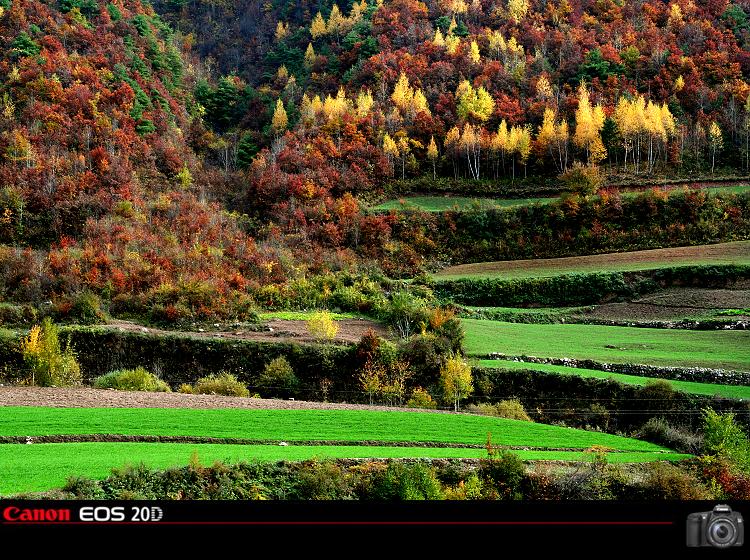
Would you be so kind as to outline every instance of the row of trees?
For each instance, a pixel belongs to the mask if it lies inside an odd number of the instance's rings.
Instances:
[[[684,124],[679,126],[667,103],[657,103],[640,95],[621,97],[613,108],[591,103],[589,89],[582,82],[578,89],[573,125],[552,106],[545,107],[542,123],[535,132],[531,124],[510,125],[503,118],[494,133],[484,126],[495,111],[495,101],[483,86],[475,88],[465,79],[455,91],[456,110],[459,124],[452,127],[437,142],[434,134],[427,138],[409,136],[415,122],[432,118],[429,104],[421,89],[413,87],[403,71],[390,94],[391,113],[383,119],[383,106],[377,102],[369,89],[362,89],[355,98],[350,98],[342,87],[335,96],[302,96],[299,122],[302,127],[320,127],[319,132],[336,132],[347,118],[352,125],[383,123],[372,132],[382,132],[381,148],[392,168],[398,167],[399,175],[405,177],[407,168],[418,169],[420,163],[430,163],[434,175],[439,161],[449,162],[456,179],[466,171],[471,178],[509,176],[515,177],[517,166],[523,167],[525,176],[530,160],[540,169],[554,169],[562,174],[577,158],[588,164],[597,164],[611,157],[603,139],[606,127],[608,150],[622,153],[622,171],[652,173],[657,165],[677,164],[686,148]],[[713,171],[723,146],[723,135],[718,122],[712,121],[704,125],[696,123],[695,150],[707,149]],[[288,111],[280,98],[273,113],[272,128],[278,136],[288,128]],[[750,138],[750,111],[746,117]],[[697,144],[702,138],[703,149]]]

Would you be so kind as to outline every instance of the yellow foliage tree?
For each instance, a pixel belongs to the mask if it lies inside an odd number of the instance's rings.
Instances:
[[[394,159],[399,157],[399,150],[398,146],[391,136],[387,132],[383,139],[383,150],[387,157],[391,168],[393,165]]]
[[[508,13],[511,19],[512,19],[517,23],[524,18],[528,11],[529,7],[528,0],[508,0]]]
[[[311,24],[310,32],[313,39],[323,36],[327,33],[327,29],[326,24],[321,12],[318,12],[313,20]]]
[[[460,38],[456,36],[451,33],[449,33],[445,40],[446,50],[448,54],[453,55],[457,53],[460,46]]]
[[[436,173],[436,164],[438,157],[438,150],[437,145],[435,141],[434,136],[431,136],[430,142],[428,146],[427,153],[427,158],[431,161],[433,168],[433,179],[435,179]]]
[[[476,41],[472,41],[470,45],[470,58],[473,63],[478,64],[481,60],[481,56],[480,52],[479,47]]]
[[[304,58],[305,65],[309,67],[315,63],[316,58],[316,54],[313,47],[312,43],[308,43]]]
[[[361,118],[366,117],[369,113],[374,103],[374,99],[370,90],[363,90],[359,92],[356,102],[357,115]]]
[[[684,79],[682,75],[679,75],[676,79],[674,83],[674,91],[677,92],[681,91],[684,87],[685,83]]]
[[[723,148],[723,138],[721,129],[716,121],[712,121],[708,133],[709,141],[712,157],[712,164],[711,173],[715,172],[714,171],[716,160],[716,156]]]
[[[487,121],[494,111],[495,105],[494,100],[487,90],[481,86],[475,90],[467,80],[463,80],[459,85],[456,92],[457,103],[457,113],[460,118],[465,119],[471,119],[482,122]]]
[[[541,99],[545,100],[549,100],[554,97],[554,93],[551,85],[548,78],[544,75],[541,75],[537,82],[536,88],[537,94]]]
[[[276,26],[275,37],[277,41],[283,40],[288,34],[288,24],[282,23],[284,22],[279,21]]]
[[[433,40],[433,44],[437,46],[444,47],[446,44],[445,39],[442,32],[439,27],[438,29],[437,27]]]
[[[451,355],[440,369],[440,380],[445,400],[453,405],[455,411],[458,411],[461,399],[468,397],[473,391],[473,384],[471,366],[459,355]]]
[[[326,27],[327,34],[334,34],[339,37],[344,28],[346,22],[337,4],[334,4],[331,11]]]
[[[603,109],[600,104],[592,108],[589,97],[589,93],[584,83],[579,86],[578,107],[575,115],[576,125],[576,129],[574,135],[574,143],[581,149],[585,151],[587,161],[592,164],[595,164],[606,158],[606,150],[603,144],[600,133],[603,127],[605,119]]]
[[[278,135],[279,135],[285,131],[288,125],[288,121],[287,114],[282,101],[278,98],[275,108],[271,123],[273,131]]]

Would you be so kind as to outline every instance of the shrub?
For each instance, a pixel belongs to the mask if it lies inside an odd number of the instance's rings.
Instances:
[[[98,296],[90,292],[85,292],[76,296],[73,300],[73,304],[69,314],[69,318],[81,324],[96,324],[106,322],[106,315],[101,308],[101,301]]]
[[[445,488],[445,500],[461,500],[482,499],[482,482],[476,473],[472,473],[465,480],[461,480],[456,486]]]
[[[329,341],[334,339],[338,332],[339,328],[331,313],[327,311],[322,311],[314,314],[307,322],[307,329],[310,334],[317,339],[323,341]]]
[[[442,498],[442,488],[433,468],[419,463],[411,464],[406,464],[399,462],[390,462],[384,471],[376,471],[372,476],[369,491],[363,498],[383,501],[420,500],[434,500]]]
[[[195,384],[192,391],[197,394],[210,394],[232,396],[249,397],[249,391],[245,385],[238,381],[234,375],[224,372],[217,375],[210,375],[199,379]]]
[[[525,477],[525,467],[523,461],[514,453],[507,451],[502,451],[494,454],[490,458],[480,460],[478,475],[483,483],[483,493],[485,497],[492,499],[522,499],[521,485]]]
[[[97,378],[94,382],[94,387],[101,389],[113,389],[129,391],[166,392],[171,391],[167,384],[142,367],[132,369],[125,369],[113,371]]]
[[[437,408],[437,405],[428,392],[420,387],[416,387],[412,392],[406,406],[412,408],[433,409]]]
[[[644,498],[666,500],[710,500],[718,497],[699,481],[695,475],[671,464],[660,462],[647,465],[648,469],[644,483]]]
[[[646,440],[680,451],[690,453],[697,453],[701,450],[702,444],[702,436],[671,426],[664,417],[652,417],[643,425],[639,431],[639,437]]]
[[[585,197],[595,194],[602,185],[604,180],[601,172],[598,166],[594,165],[586,165],[576,162],[572,167],[560,175],[559,178],[564,190],[573,194]]]
[[[727,461],[737,469],[742,472],[750,474],[750,441],[736,420],[734,413],[718,413],[707,407],[703,412],[704,451]]]
[[[696,468],[699,476],[710,484],[712,488],[716,488],[722,495],[717,497],[723,499],[750,500],[750,475],[740,473],[736,472],[736,466],[726,459],[714,456],[703,456],[695,459],[692,466]]]
[[[35,309],[30,305],[17,305],[0,301],[0,325],[19,325],[33,323],[36,319],[37,314]]]
[[[276,358],[266,365],[263,372],[257,380],[257,386],[264,392],[265,396],[277,396],[285,398],[295,393],[298,388],[300,383],[288,361],[283,356]]]
[[[31,372],[31,384],[42,386],[63,386],[80,384],[82,378],[80,368],[73,350],[69,342],[62,350],[57,327],[48,316],[43,322],[41,327],[36,324],[31,330],[28,336],[21,341],[21,349],[24,360]]]
[[[341,466],[330,460],[320,462],[313,460],[302,463],[296,477],[296,499],[309,500],[340,500],[353,498],[353,489],[349,483],[346,471]]]
[[[194,391],[193,386],[187,383],[184,383],[179,386],[178,391],[179,393],[188,394],[194,394]]]
[[[497,416],[502,418],[526,421],[532,421],[528,414],[526,412],[520,400],[516,399],[511,399],[509,400],[503,400],[497,403],[495,407],[497,411]]]

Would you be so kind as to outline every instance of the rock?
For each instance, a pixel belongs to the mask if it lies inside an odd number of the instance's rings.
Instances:
[[[201,328],[200,329],[199,327],[198,332],[205,332],[205,330]]]

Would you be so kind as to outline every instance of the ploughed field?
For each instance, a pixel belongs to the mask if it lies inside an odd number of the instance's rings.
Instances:
[[[0,495],[37,491],[61,487],[68,476],[107,477],[111,468],[143,462],[152,468],[186,464],[195,451],[203,463],[215,460],[293,460],[330,457],[367,458],[394,457],[474,458],[487,456],[483,446],[490,432],[494,444],[518,450],[523,459],[569,461],[586,459],[585,450],[595,445],[609,448],[608,458],[613,462],[643,462],[659,460],[678,460],[687,456],[648,442],[609,434],[484,416],[423,412],[352,410],[289,410],[114,408],[54,408],[30,407],[0,407],[0,439],[19,443],[0,443]],[[160,436],[160,442],[142,442],[145,436]],[[48,441],[58,440],[63,443],[40,443],[38,438]]]
[[[546,277],[567,274],[598,272],[618,272],[651,270],[668,267],[699,265],[750,265],[750,241],[738,241],[711,245],[692,246],[572,257],[486,262],[451,266],[440,271],[434,275],[436,280],[445,280],[467,278],[513,278]]]

